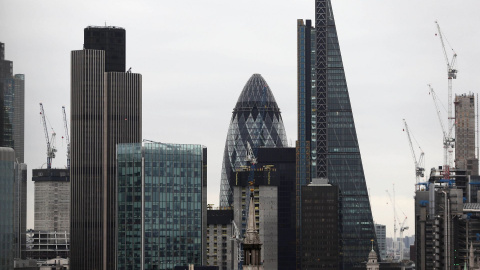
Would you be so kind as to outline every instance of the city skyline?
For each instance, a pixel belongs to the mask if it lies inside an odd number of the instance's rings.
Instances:
[[[38,103],[43,101],[47,116],[57,132],[57,146],[59,150],[52,167],[63,167],[66,163],[66,145],[62,146],[63,125],[60,107],[69,104],[69,51],[81,48],[83,29],[89,25],[111,25],[123,27],[127,30],[127,68],[142,74],[144,87],[143,138],[171,142],[200,143],[209,148],[209,169],[208,202],[218,205],[222,157],[230,113],[247,76],[256,73],[261,73],[269,84],[281,109],[289,144],[293,147],[296,136],[296,19],[314,19],[314,0],[295,3],[265,1],[261,3],[245,2],[233,7],[219,1],[204,5],[192,1],[184,3],[160,3],[146,2],[132,7],[123,2],[107,12],[91,11],[85,16],[66,3],[52,5],[29,2],[34,9],[17,12],[24,4],[4,0],[0,5],[0,31],[6,47],[6,59],[14,61],[14,73],[23,73],[26,77],[25,161],[29,166],[28,179],[29,195],[27,228],[33,228],[33,184],[30,170],[38,168],[46,161],[46,147],[38,114]],[[384,189],[391,189],[395,182],[397,202],[409,218],[409,226],[413,225],[414,168],[402,120],[406,119],[413,134],[425,152],[427,175],[430,167],[442,165],[442,141],[440,128],[426,84],[431,82],[442,102],[446,105],[446,90],[445,65],[434,23],[438,19],[444,33],[458,54],[459,77],[454,83],[454,94],[478,92],[479,55],[474,52],[479,40],[477,26],[480,20],[474,16],[480,5],[474,1],[464,1],[456,6],[446,1],[389,1],[383,4],[376,1],[333,0],[333,6],[363,162],[367,187],[370,191],[373,216],[376,222],[387,225],[387,238],[392,235],[391,207]],[[175,20],[178,27],[169,23]],[[65,13],[56,12],[63,8]]]

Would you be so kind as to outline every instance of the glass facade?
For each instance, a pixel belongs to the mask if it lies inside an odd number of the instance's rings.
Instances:
[[[315,0],[316,22],[315,31],[308,20],[306,26],[301,19],[297,24],[298,59],[298,100],[299,112],[297,152],[297,223],[302,221],[300,209],[301,205],[301,186],[308,182],[308,178],[304,177],[308,169],[303,164],[308,164],[308,155],[311,154],[311,178],[327,178],[332,185],[338,186],[340,191],[339,200],[339,210],[341,259],[340,268],[345,269],[365,268],[361,265],[368,257],[370,249],[370,240],[375,238],[374,226],[361,158],[341,55],[332,8],[330,0]],[[311,98],[312,110],[308,110],[307,104]],[[311,125],[311,134],[308,133],[307,125]],[[308,136],[311,136],[311,144],[309,149]],[[297,231],[297,236],[302,236],[301,231]],[[309,52],[311,58],[316,59],[308,61]],[[308,86],[311,86],[311,93],[308,93]],[[309,121],[308,113],[312,114]],[[302,252],[300,248],[296,252]]]
[[[2,216],[0,219],[0,270],[8,270],[13,269],[14,245],[14,181],[14,166],[15,154],[12,148],[0,147],[0,212]]]
[[[117,149],[117,192],[118,221],[117,236],[117,269],[121,270],[132,269],[172,269],[176,266],[189,264],[202,265],[203,249],[202,233],[205,229],[206,219],[206,206],[203,202],[206,197],[206,149],[200,145],[189,145],[153,143],[118,144]]]
[[[260,74],[253,74],[247,82],[240,96],[234,109],[227,135],[224,154],[221,177],[220,200],[220,206],[223,207],[231,206],[233,201],[231,175],[235,169],[247,165],[245,160],[247,153],[247,141],[252,148],[265,147],[287,147],[287,140],[285,130],[281,116],[280,110],[270,89],[267,83]]]
[[[327,110],[328,152],[327,156],[328,164],[328,178],[330,182],[340,188],[340,215],[341,225],[342,269],[364,268],[363,263],[370,253],[371,239],[376,239],[373,220],[358,142],[352,110],[348,90],[335,23],[330,1],[328,0],[327,19],[327,66],[326,70],[327,84]],[[378,254],[378,244],[375,240],[375,249]]]

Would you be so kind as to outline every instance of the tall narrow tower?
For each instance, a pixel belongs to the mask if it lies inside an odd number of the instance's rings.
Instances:
[[[121,143],[141,143],[141,136],[142,120],[141,116],[142,108],[142,79],[140,74],[126,72],[120,68],[114,71],[106,70],[112,63],[106,55],[112,55],[108,53],[109,46],[105,50],[91,49],[72,51],[71,56],[71,209],[71,263],[72,269],[115,269],[116,189],[116,144]],[[122,33],[125,39],[125,30],[118,27],[88,27],[84,33],[89,33],[88,29],[100,29],[97,33]],[[111,38],[100,35],[96,41],[101,43],[101,39]]]
[[[455,140],[455,169],[465,170],[468,175],[478,175],[478,159],[475,153],[475,132],[475,98],[473,94],[463,94],[455,96],[455,132],[456,139]]]
[[[330,0],[315,0],[316,25],[314,29],[309,23],[298,22],[299,58],[298,81],[299,87],[299,141],[297,145],[298,156],[304,155],[304,164],[310,165],[311,170],[303,169],[304,172],[311,171],[311,180],[306,177],[298,177],[303,165],[297,161],[297,222],[301,222],[301,213],[299,205],[302,199],[300,186],[305,185],[314,178],[328,179],[328,183],[338,187],[340,192],[339,199],[339,222],[340,229],[339,244],[341,248],[340,263],[340,269],[350,269],[363,268],[362,264],[370,251],[369,247],[371,239],[375,239],[375,232],[355,126],[348,91],[334,17]],[[297,231],[297,257],[300,252],[307,252],[301,249],[302,245],[301,232]],[[311,126],[310,143],[310,150],[307,135],[302,135],[302,132],[308,132],[307,125]],[[304,115],[310,115],[310,119],[300,119]],[[309,75],[311,80],[306,80]],[[313,106],[309,111],[308,106]],[[375,243],[375,250],[378,250]]]
[[[256,228],[255,211],[255,207],[250,207],[248,215],[248,222],[243,244],[244,254],[244,261],[243,270],[263,270],[261,255],[261,245],[259,234]],[[250,205],[254,206],[253,192],[250,198]]]

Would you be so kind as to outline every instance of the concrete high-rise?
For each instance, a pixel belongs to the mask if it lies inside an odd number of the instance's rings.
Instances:
[[[69,169],[34,169],[32,172],[32,179],[35,183],[35,190],[34,207],[35,209],[34,214],[35,218],[34,223],[34,231],[51,232],[70,232],[70,186]]]
[[[169,270],[178,265],[194,264],[200,266],[206,263],[206,246],[205,239],[207,220],[206,190],[207,186],[207,148],[201,145],[183,144],[148,143],[133,143],[117,145],[118,188],[117,203],[118,207],[117,252],[117,270],[137,269],[142,270],[156,269]]]
[[[308,172],[311,172],[310,179],[317,178],[326,178],[331,185],[338,186],[340,193],[339,197],[340,203],[339,211],[341,256],[339,265],[340,269],[352,269],[365,267],[362,264],[369,255],[371,239],[375,239],[375,232],[355,126],[341,54],[332,7],[330,0],[315,0],[316,23],[314,31],[310,23],[297,22],[298,30],[298,72],[299,140],[297,144],[299,159],[297,163],[297,191],[299,195],[297,199],[297,210],[301,209],[300,204],[302,200],[301,186],[308,184]],[[297,251],[297,261],[302,251],[300,238],[300,247]],[[301,213],[297,211],[299,224],[302,220]],[[297,237],[303,234],[299,231]],[[307,142],[310,135],[311,141]]]
[[[106,55],[110,55],[107,46],[105,50],[91,49],[72,51],[71,56],[71,165],[70,173],[71,189],[71,263],[72,269],[115,269],[116,213],[116,144],[121,143],[141,143],[142,117],[142,78],[140,74],[126,72],[120,68],[113,71],[106,70],[112,63]],[[110,27],[112,33],[123,29],[116,27]],[[104,27],[87,27],[99,29]]]
[[[254,203],[248,207],[255,208],[255,218],[257,222],[256,226],[259,231],[260,239],[264,247],[261,252],[262,259],[265,269],[291,270],[295,268],[296,259],[295,254],[296,241],[295,232],[296,228],[295,201],[295,147],[273,147],[271,148],[259,148],[256,153],[258,162],[252,175],[251,168],[241,168],[232,173],[231,179],[235,179],[233,190],[234,198],[234,219],[242,235],[245,231],[247,226],[246,220],[242,216],[246,206],[245,204],[248,199],[246,189],[251,188],[250,183],[252,176],[254,180],[253,186],[255,198]]]
[[[475,96],[472,94],[464,94],[460,95],[456,95],[454,103],[455,107],[455,165],[456,169],[465,170],[468,175],[479,175],[479,170],[478,159],[475,152],[476,148],[475,127]]]

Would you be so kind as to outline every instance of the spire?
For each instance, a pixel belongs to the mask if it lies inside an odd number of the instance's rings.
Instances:
[[[253,192],[250,197],[250,205],[248,215],[248,222],[245,235],[245,243],[250,244],[260,244],[260,241],[258,232],[256,228],[255,210],[255,206],[253,196]]]
[[[253,198],[253,191],[250,197],[250,205],[248,215],[248,221],[245,235],[243,244],[244,252],[244,263],[243,270],[264,270],[262,263],[261,256],[261,244],[258,231],[256,229],[255,210],[255,206]]]

